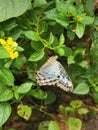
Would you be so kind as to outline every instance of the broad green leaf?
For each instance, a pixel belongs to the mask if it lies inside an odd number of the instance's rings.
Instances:
[[[26,61],[26,58],[24,57],[20,57],[16,59],[15,59],[13,63],[13,66],[19,70],[21,69]]]
[[[47,93],[47,98],[44,99],[44,104],[46,105],[47,104],[51,104],[51,103],[55,102],[56,98],[56,97],[55,93],[54,93],[50,91],[48,92]]]
[[[5,101],[7,101],[13,98],[13,92],[11,90],[5,89],[1,91],[0,92],[0,102]]]
[[[73,92],[73,93],[78,94],[87,94],[89,91],[89,86],[85,83],[81,83],[77,85]]]
[[[72,30],[67,30],[67,35],[69,39],[74,40],[75,36],[75,32],[71,31]]]
[[[1,13],[0,14],[0,22],[4,21],[11,18],[20,16],[22,14],[26,11],[31,8],[31,0],[24,0],[26,1],[22,0],[0,0],[0,12],[3,12]]]
[[[17,89],[17,92],[20,93],[28,93],[26,92],[30,91],[31,87],[32,87],[32,83],[26,82],[28,83],[24,83],[20,85]]]
[[[34,4],[34,7],[41,7],[47,5],[47,1],[45,0],[35,0],[33,4]]]
[[[40,37],[38,33],[34,31],[24,31],[23,34],[28,38],[31,40],[38,41],[40,40]]]
[[[94,22],[94,18],[89,16],[84,16],[82,20],[81,21],[82,24],[87,25],[92,24]]]
[[[60,56],[64,56],[65,55],[65,51],[64,47],[61,47],[56,49],[55,48],[55,52],[59,54]]]
[[[77,15],[77,11],[74,5],[75,4],[69,4],[71,3],[67,4],[67,7],[68,13],[75,17]]]
[[[70,72],[74,74],[76,76],[83,74],[85,71],[86,70],[79,65],[77,64],[71,64],[69,67]]]
[[[82,121],[80,119],[73,117],[69,117],[68,121],[68,125],[70,130],[81,130],[82,126]]]
[[[10,57],[8,53],[4,47],[0,46],[0,59],[10,58],[8,57]]]
[[[84,2],[84,6],[87,14],[90,16],[95,16],[94,12],[95,4],[94,0],[85,0]]]
[[[75,63],[74,56],[72,55],[70,55],[67,60],[68,61],[68,65]]]
[[[74,108],[67,106],[65,109],[66,112],[71,113],[72,112],[73,114],[75,110],[74,109]]]
[[[78,100],[73,100],[72,102],[71,100],[70,106],[74,108],[80,108],[82,105],[82,101]]]
[[[50,121],[44,121],[40,123],[38,127],[38,130],[50,130],[48,128]]]
[[[58,12],[65,15],[66,17],[67,14],[67,10],[68,12],[67,7],[67,6],[66,2],[60,0],[56,0],[56,6],[57,12]]]
[[[21,117],[26,120],[30,120],[29,119],[31,115],[32,111],[31,107],[30,107],[26,105],[20,104],[17,108],[17,114]]]
[[[31,61],[38,61],[43,58],[45,54],[44,50],[39,50],[41,51],[37,51],[30,56],[28,60]]]
[[[12,73],[9,69],[3,68],[1,68],[0,71],[0,81],[1,81],[5,84],[11,86],[15,85],[14,84],[14,77]]]
[[[45,14],[48,19],[55,20],[58,16],[56,9],[55,8],[50,10],[46,12],[45,13]]]
[[[58,124],[54,121],[50,121],[48,130],[60,130],[60,128]]]
[[[83,115],[88,113],[88,110],[85,108],[79,108],[78,110],[78,114]]]
[[[44,48],[44,44],[43,46],[42,42],[38,41],[33,41],[31,42],[31,46],[35,51],[39,51],[43,49]]]
[[[0,103],[0,126],[2,126],[8,119],[10,115],[12,110],[11,109],[11,105],[10,107],[9,103]]]
[[[76,28],[76,34],[80,39],[83,35],[85,30],[85,25],[80,23],[77,23]]]
[[[47,98],[47,92],[45,92],[40,89],[35,89],[37,90],[32,90],[31,95],[36,98],[41,100]]]
[[[59,16],[55,19],[56,21],[56,22],[60,24],[62,26],[66,28],[68,27],[69,23],[68,18],[64,16]]]

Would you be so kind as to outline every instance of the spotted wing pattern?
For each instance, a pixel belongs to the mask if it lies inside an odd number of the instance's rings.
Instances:
[[[40,86],[51,85],[55,85],[60,88],[66,91],[72,91],[73,89],[73,85],[71,80],[64,68],[57,60],[58,57],[57,56],[53,56],[51,57],[50,57],[46,63],[41,67],[39,71],[36,72],[36,76],[37,82]]]

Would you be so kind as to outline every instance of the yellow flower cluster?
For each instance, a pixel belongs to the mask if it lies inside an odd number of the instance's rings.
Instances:
[[[18,57],[19,55],[19,54],[16,49],[16,46],[18,46],[16,42],[15,43],[11,37],[10,37],[5,41],[4,39],[0,39],[0,43],[7,51],[11,59],[14,59]]]

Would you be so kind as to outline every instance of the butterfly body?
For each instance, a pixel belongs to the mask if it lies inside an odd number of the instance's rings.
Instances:
[[[71,80],[64,68],[57,60],[58,57],[57,56],[53,56],[51,57],[50,57],[46,63],[41,67],[39,71],[37,71],[36,76],[37,81],[40,86],[51,85],[56,85],[56,86],[61,88],[62,89],[66,91],[72,91],[73,89],[72,81]]]

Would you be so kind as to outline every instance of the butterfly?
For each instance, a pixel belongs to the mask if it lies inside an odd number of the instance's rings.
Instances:
[[[63,90],[68,92],[68,91],[72,92],[73,88],[73,85],[71,80],[63,66],[62,66],[60,62],[57,61],[58,56],[53,56],[51,57],[47,60],[47,61],[36,73],[36,78],[37,82],[40,86],[51,85],[55,85],[60,88],[63,89]]]

